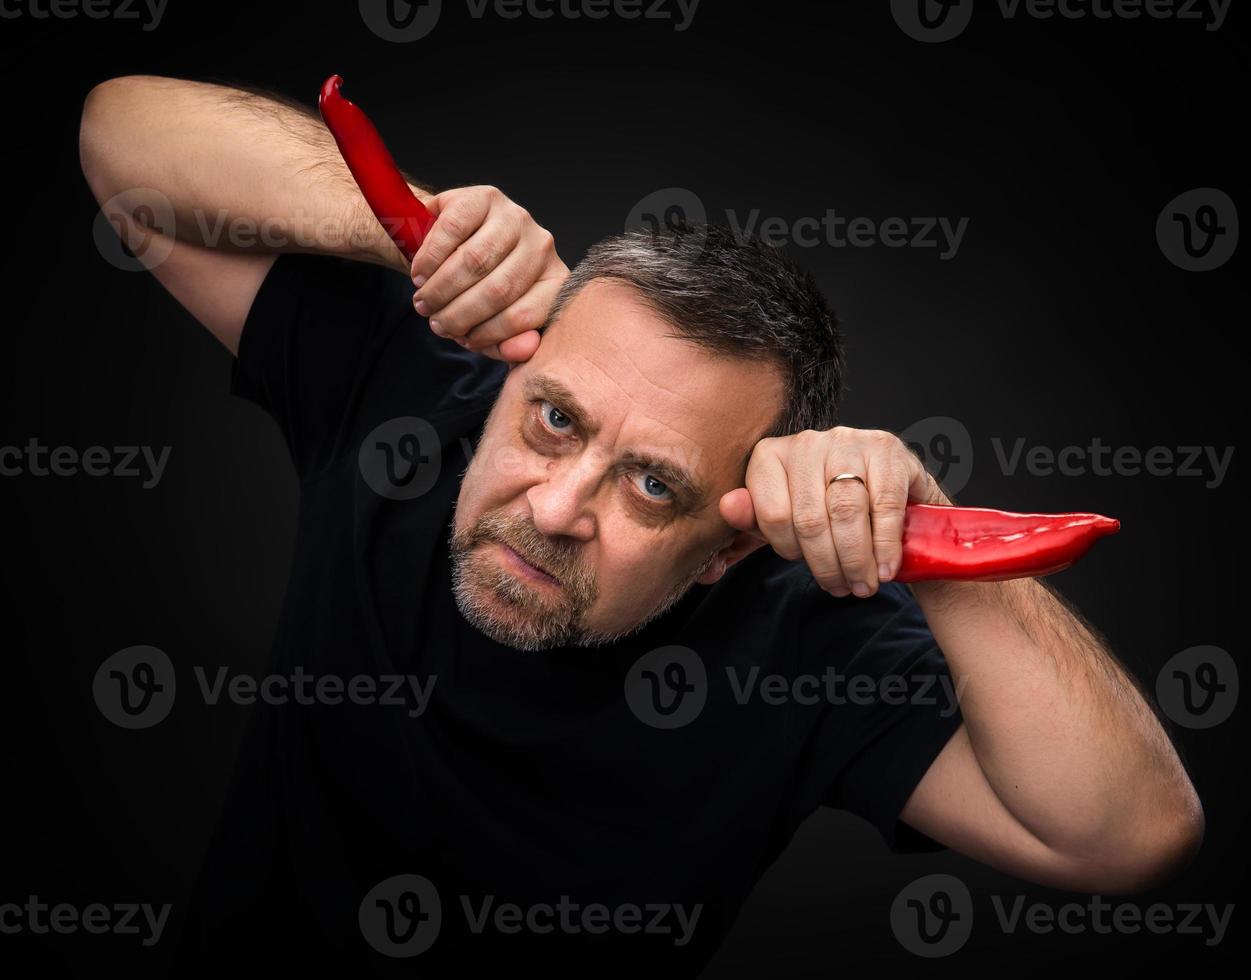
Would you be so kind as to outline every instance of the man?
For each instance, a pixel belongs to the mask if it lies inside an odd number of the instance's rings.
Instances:
[[[175,79],[127,76],[96,87],[83,108],[82,169],[105,211],[162,284],[236,356],[231,385],[277,421],[301,482],[297,544],[270,672],[340,680],[399,677],[413,682],[399,704],[321,696],[303,704],[257,705],[185,934],[183,971],[255,961],[477,975],[488,966],[534,964],[556,973],[694,975],[715,951],[754,883],[819,804],[851,810],[871,821],[894,851],[952,848],[1006,872],[1055,887],[1113,893],[1145,889],[1187,863],[1203,836],[1202,808],[1173,748],[1133,680],[1084,621],[1041,582],[896,584],[905,503],[950,501],[896,436],[837,425],[844,366],[840,329],[811,278],[772,250],[713,226],[605,239],[569,274],[544,230],[493,187],[431,193],[412,182],[438,220],[411,265],[379,234],[322,126],[300,107],[261,95]],[[269,226],[274,245],[242,248],[228,235],[210,247],[204,215]],[[313,245],[299,242],[300,224],[322,229]]]

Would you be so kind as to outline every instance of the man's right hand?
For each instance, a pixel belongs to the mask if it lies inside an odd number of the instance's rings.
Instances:
[[[552,234],[536,222],[529,213],[491,185],[449,189],[422,201],[437,219],[410,264],[415,287],[414,306],[418,313],[429,318],[431,329],[471,350],[500,360],[526,361],[538,350],[540,337],[537,331],[570,270],[557,254]]]

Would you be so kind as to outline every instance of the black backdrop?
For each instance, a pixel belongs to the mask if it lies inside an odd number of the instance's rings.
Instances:
[[[926,217],[968,221],[958,248],[790,242],[788,251],[815,272],[847,326],[852,370],[844,423],[907,432],[948,458],[961,502],[1023,510],[1093,510],[1121,518],[1124,530],[1054,580],[1152,691],[1167,660],[1199,644],[1241,653],[1232,631],[1240,594],[1237,453],[1223,474],[1183,447],[1231,454],[1244,386],[1237,336],[1247,307],[1240,251],[1214,271],[1189,271],[1156,220],[1181,193],[1209,187],[1245,203],[1245,35],[1236,10],[1221,25],[1171,17],[1044,17],[980,2],[962,33],[939,44],[910,38],[886,3],[699,5],[684,30],[674,19],[505,16],[447,0],[435,28],[416,43],[392,43],[376,35],[355,5],[269,4],[245,11],[173,0],[159,17],[113,3],[110,18],[35,16],[44,5],[11,0],[0,23],[5,69],[3,398],[0,447],[170,446],[162,480],[5,473],[3,489],[3,814],[0,901],[171,903],[167,935],[149,950],[134,936],[0,934],[0,968],[19,959],[57,972],[125,965],[146,976],[165,967],[249,709],[182,702],[158,728],[127,732],[106,721],[92,700],[92,676],[107,655],[134,644],[154,644],[180,663],[261,672],[289,564],[296,486],[276,430],[255,408],[227,394],[229,356],[145,273],[125,273],[104,260],[91,234],[97,207],[78,169],[76,138],[82,100],[93,83],[128,72],[247,80],[313,103],[323,77],[343,73],[348,95],[368,110],[404,167],[435,187],[496,183],[553,231],[566,262],[678,187],[714,220],[745,222],[753,211],[795,232],[828,212],[922,228]],[[991,895],[1057,905],[1089,898],[1033,887],[954,855],[890,856],[867,823],[830,811],[815,815],[758,887],[706,977],[811,976],[888,961],[915,970],[1031,962],[1052,971],[1071,962],[1215,968],[1239,951],[1239,908],[1222,943],[1185,933],[1005,932],[996,924]],[[1245,708],[1225,721],[1172,728],[1207,810],[1207,840],[1198,861],[1166,887],[1116,903],[1237,904],[1246,872]],[[893,897],[914,878],[942,871],[967,883],[977,908],[972,938],[950,959],[918,959],[895,940],[887,915]],[[1070,474],[999,460],[1022,447],[1120,447],[1113,473]],[[1133,473],[1128,453],[1166,446],[1154,473]],[[1224,249],[1237,233],[1235,212],[1217,200]]]

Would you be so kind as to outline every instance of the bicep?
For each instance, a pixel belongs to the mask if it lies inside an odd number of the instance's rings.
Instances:
[[[277,257],[277,253],[233,252],[184,241],[128,222],[128,245],[137,258],[184,308],[233,354],[237,356],[240,337],[250,309],[263,281]],[[118,225],[123,216],[117,215],[113,226],[127,228],[125,224]]]
[[[984,864],[1023,879],[1058,888],[1083,888],[1082,880],[1093,869],[1053,850],[1018,821],[995,793],[976,758],[966,724],[962,723],[923,776],[900,813],[900,819],[915,829],[957,851]]]

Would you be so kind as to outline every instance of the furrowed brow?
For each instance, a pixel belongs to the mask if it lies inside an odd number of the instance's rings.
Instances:
[[[551,401],[563,413],[575,418],[588,435],[593,435],[600,430],[599,420],[592,416],[580,403],[569,388],[558,380],[548,375],[538,374],[527,379],[524,385],[524,393],[527,398],[536,398]]]
[[[644,451],[626,450],[622,455],[620,463],[650,472],[677,492],[689,507],[696,508],[702,504],[706,497],[704,486],[689,470],[673,461]],[[557,379],[548,375],[538,374],[527,379],[523,387],[525,397],[550,401],[563,413],[572,416],[588,435],[594,435],[600,428],[599,420],[591,415],[580,403],[569,388]]]

